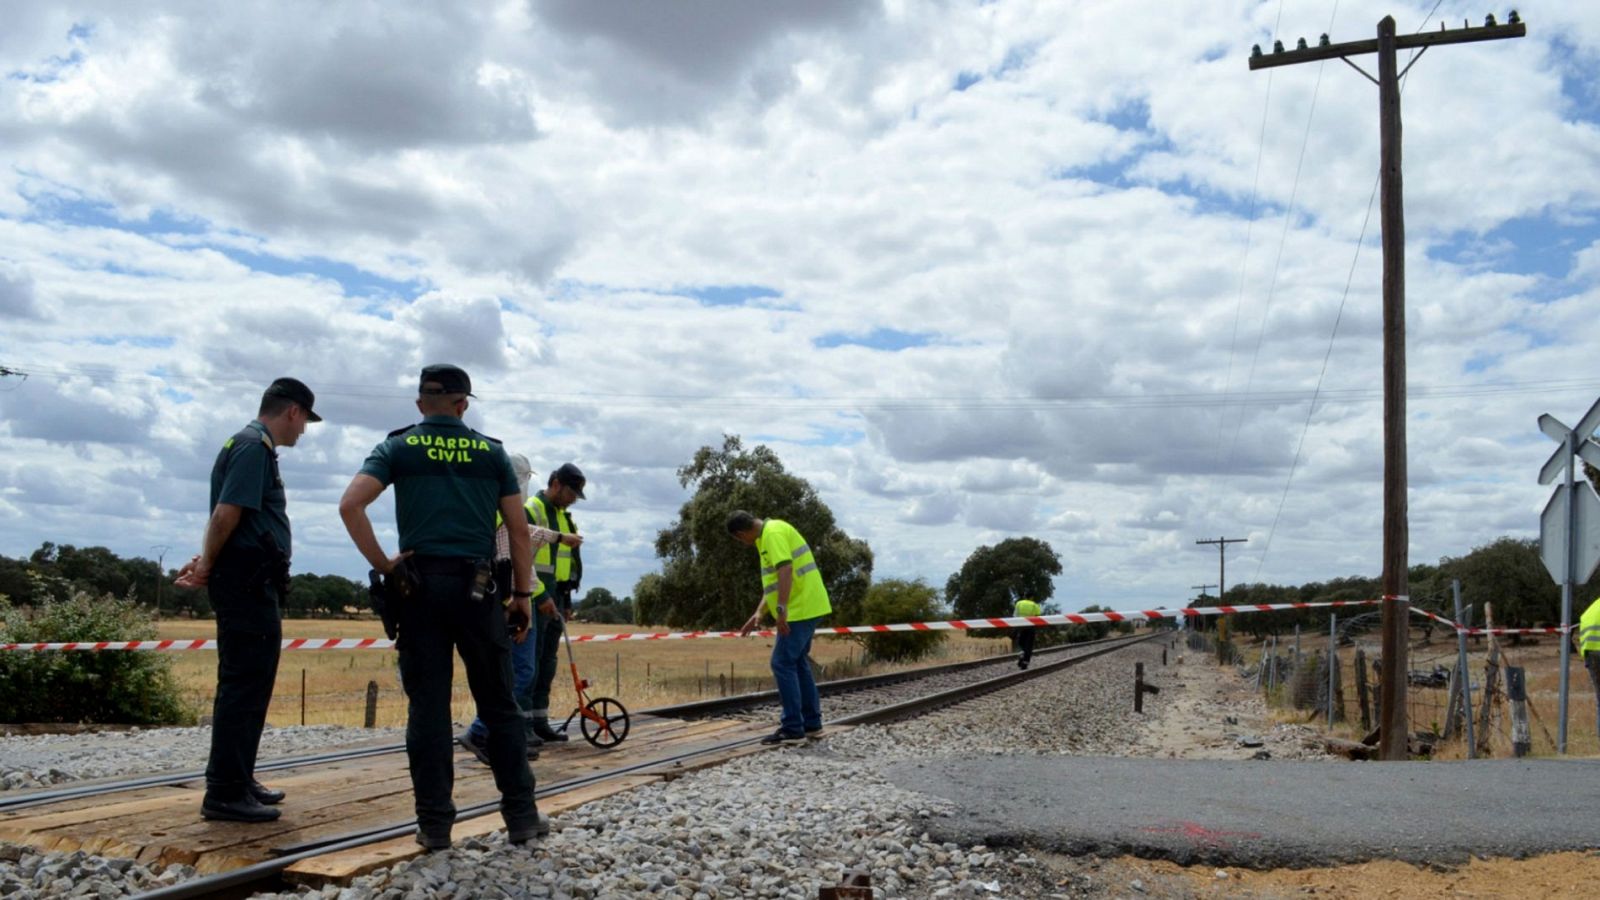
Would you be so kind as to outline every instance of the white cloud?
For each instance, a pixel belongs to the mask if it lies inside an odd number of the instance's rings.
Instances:
[[[685,499],[674,470],[726,432],[768,444],[832,506],[846,530],[873,542],[879,576],[920,576],[938,586],[978,544],[1025,532],[1049,540],[1064,557],[1069,604],[1179,602],[1215,563],[1196,536],[1249,536],[1230,551],[1229,578],[1298,581],[1377,570],[1380,535],[1380,269],[1375,216],[1356,252],[1376,169],[1376,104],[1371,85],[1340,64],[1249,72],[1249,45],[1270,42],[1276,4],[851,2],[666,6],[508,0],[393,8],[369,3],[72,3],[11,10],[0,38],[0,363],[31,375],[0,380],[0,553],[28,553],[41,537],[132,552],[197,541],[215,446],[248,418],[269,379],[289,373],[311,383],[326,421],[283,457],[302,567],[358,574],[333,506],[344,483],[382,433],[413,420],[416,369],[446,359],[469,368],[478,396],[468,420],[533,458],[540,474],[569,459],[589,474],[587,581],[624,594],[653,563],[652,541]],[[1532,426],[1540,411],[1574,419],[1592,401],[1600,174],[1600,14],[1574,5],[1530,13],[1528,39],[1430,50],[1405,85],[1412,559],[1427,562],[1507,533],[1532,534],[1545,493],[1531,479],[1550,448]],[[1285,37],[1363,38],[1386,12],[1414,30],[1434,4],[1358,1],[1338,10],[1284,10]],[[115,524],[69,505],[87,468],[96,505],[118,504]],[[855,342],[914,335],[907,348],[818,344],[843,334]]]

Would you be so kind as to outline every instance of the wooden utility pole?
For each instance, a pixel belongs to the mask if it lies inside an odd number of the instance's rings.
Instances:
[[[1400,95],[1397,50],[1417,49],[1406,71],[1429,46],[1525,36],[1526,28],[1514,10],[1507,25],[1498,25],[1491,14],[1483,27],[1396,36],[1394,18],[1386,16],[1377,25],[1377,39],[1331,44],[1324,34],[1316,47],[1308,47],[1303,37],[1294,51],[1284,51],[1279,40],[1270,55],[1255,47],[1248,64],[1252,70],[1338,58],[1378,85],[1380,104],[1380,163],[1383,270],[1384,494],[1382,594],[1383,660],[1380,683],[1380,760],[1407,759],[1408,727],[1406,705],[1408,606],[1408,543],[1404,301],[1405,288]],[[1377,52],[1380,75],[1375,79],[1348,58]]]
[[[1214,544],[1218,546],[1219,554],[1219,569],[1218,598],[1219,604],[1223,603],[1226,589],[1225,570],[1225,546],[1230,543],[1244,543],[1248,539],[1231,539],[1223,537],[1218,539],[1204,540],[1196,540],[1195,543],[1199,545],[1207,545]]]

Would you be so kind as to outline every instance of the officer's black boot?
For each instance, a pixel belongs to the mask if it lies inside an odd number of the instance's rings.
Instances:
[[[536,717],[531,719],[531,732],[545,742],[559,743],[565,742],[569,739],[566,734],[552,729],[547,718],[543,717]]]

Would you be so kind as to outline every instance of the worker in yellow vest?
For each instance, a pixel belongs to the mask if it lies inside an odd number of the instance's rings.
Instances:
[[[583,569],[579,548],[583,541],[577,530],[569,508],[579,500],[585,499],[586,476],[575,464],[567,461],[550,474],[546,488],[527,501],[526,508],[534,525],[556,533],[557,541],[539,548],[534,555],[534,575],[542,584],[548,602],[538,608],[537,669],[528,713],[531,733],[548,743],[563,743],[569,739],[564,731],[556,731],[549,724],[549,701],[566,619],[571,615],[574,597],[580,585]]]
[[[1596,696],[1597,731],[1600,731],[1600,598],[1597,598],[1581,616],[1575,637],[1586,668],[1589,673]]]
[[[1019,669],[1026,670],[1030,664],[1034,649],[1037,630],[1037,626],[1024,626],[1014,630],[1015,641],[1020,653],[1018,664]],[[1025,598],[1017,601],[1013,613],[1015,617],[1037,616],[1041,614],[1041,605],[1031,599]]]
[[[741,543],[758,548],[761,568],[762,599],[740,633],[746,635],[759,626],[764,611],[770,612],[776,623],[777,636],[770,661],[782,707],[779,729],[760,743],[768,745],[804,741],[821,735],[823,727],[819,693],[813,677],[808,656],[817,624],[832,611],[826,587],[809,544],[791,524],[778,519],[762,520],[743,510],[732,513],[725,522],[730,535]]]

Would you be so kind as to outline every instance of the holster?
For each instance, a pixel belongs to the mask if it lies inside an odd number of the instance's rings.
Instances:
[[[408,560],[403,560],[386,576],[375,569],[369,570],[369,596],[373,610],[380,616],[387,638],[398,641],[400,608],[414,599],[420,589],[420,579]]]
[[[386,637],[392,641],[398,638],[398,623],[393,603],[391,603],[383,575],[377,569],[370,569],[369,574],[369,601],[372,609],[380,617]]]

